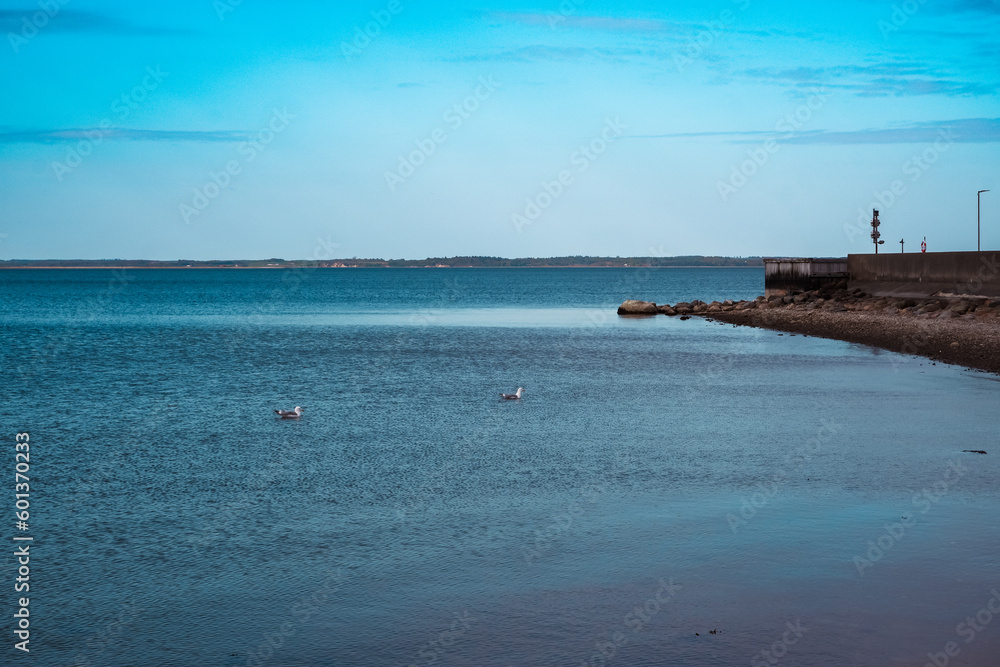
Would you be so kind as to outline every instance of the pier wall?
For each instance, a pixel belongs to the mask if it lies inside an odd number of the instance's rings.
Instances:
[[[765,296],[777,295],[782,296],[792,293],[817,289],[828,283],[848,279],[848,260],[844,258],[765,258]]]
[[[867,292],[881,296],[920,297],[932,296],[951,297],[1000,297],[1000,251],[981,252],[896,253],[880,254],[848,254],[847,265],[850,288],[862,288]]]

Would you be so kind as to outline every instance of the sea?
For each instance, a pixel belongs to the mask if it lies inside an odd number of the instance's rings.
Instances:
[[[815,665],[893,666],[1000,665],[1000,458],[998,376],[843,342],[690,318],[619,317],[615,308],[628,298],[658,301],[748,299],[764,293],[760,268],[274,269],[0,270],[0,437],[4,441],[3,664],[43,667],[624,666]],[[303,407],[300,419],[279,419],[273,411]],[[500,399],[522,386],[522,400]]]

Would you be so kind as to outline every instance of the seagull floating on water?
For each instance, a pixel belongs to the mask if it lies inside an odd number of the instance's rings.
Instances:
[[[501,393],[501,398],[505,400],[516,400],[521,399],[524,388],[519,387],[516,392],[517,393],[511,394],[505,394]]]
[[[299,418],[304,410],[300,406],[296,406],[293,410],[274,410],[275,414],[279,415],[282,419],[295,418]]]

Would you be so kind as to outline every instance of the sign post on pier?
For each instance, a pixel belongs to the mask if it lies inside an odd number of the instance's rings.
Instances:
[[[977,251],[981,252],[981,228],[980,223],[981,201],[981,194],[985,192],[991,191],[987,189],[978,191],[977,196]]]

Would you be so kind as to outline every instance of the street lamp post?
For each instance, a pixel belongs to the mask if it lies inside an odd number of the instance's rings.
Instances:
[[[989,192],[988,188],[987,190],[981,190],[977,192],[977,251],[981,251],[981,235],[980,216],[981,206],[980,202],[981,198],[981,194],[984,192]]]

